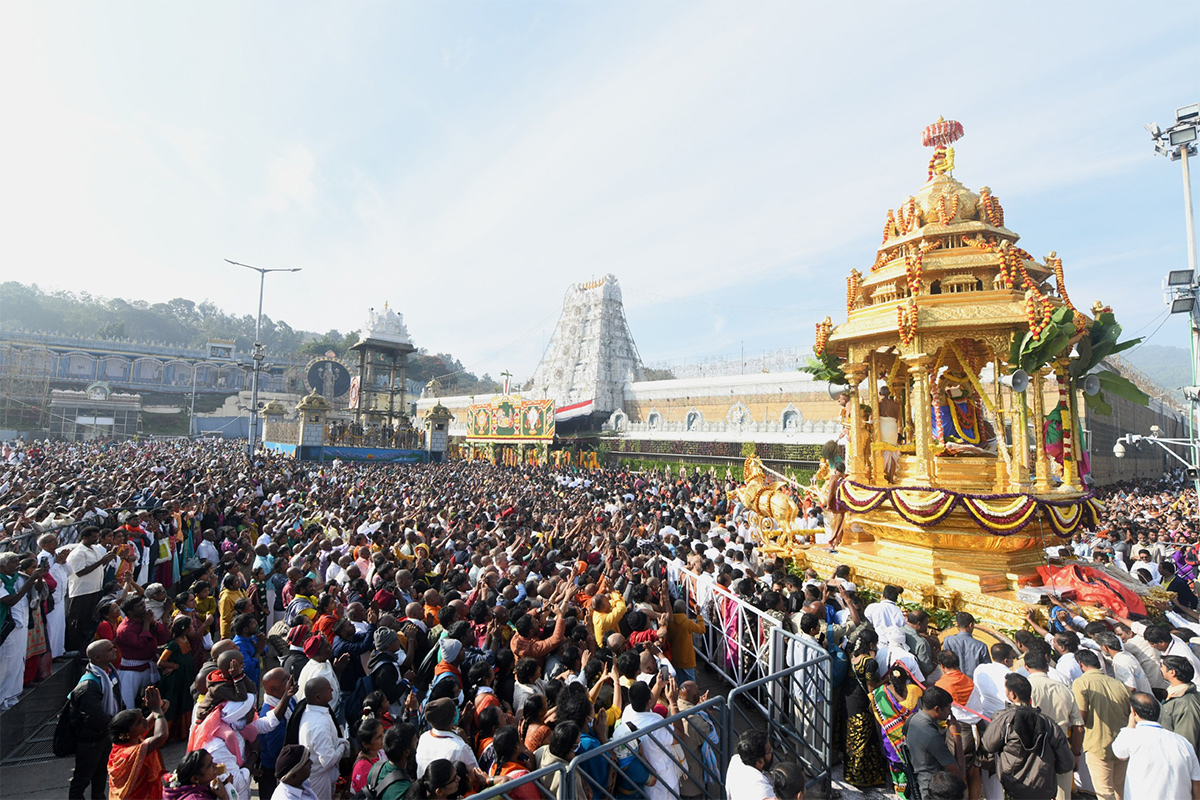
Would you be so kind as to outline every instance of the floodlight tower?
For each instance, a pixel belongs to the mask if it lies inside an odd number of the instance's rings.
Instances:
[[[1200,102],[1175,109],[1175,124],[1164,130],[1154,123],[1145,126],[1154,140],[1155,152],[1174,161],[1181,161],[1184,187],[1184,204],[1188,259],[1188,270],[1170,270],[1166,281],[1171,314],[1189,313],[1191,324],[1191,348],[1192,388],[1200,385],[1200,296],[1200,275],[1198,271],[1194,219],[1190,180],[1189,157],[1197,155],[1197,140],[1200,135]],[[1188,394],[1189,410],[1189,439],[1191,452],[1195,454],[1197,443],[1197,395],[1194,390]],[[1200,498],[1200,477],[1194,483]]]

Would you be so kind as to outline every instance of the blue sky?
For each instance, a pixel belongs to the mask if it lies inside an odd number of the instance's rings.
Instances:
[[[942,114],[965,124],[954,174],[972,189],[990,185],[1027,250],[1039,257],[1054,249],[1064,259],[1071,296],[1082,307],[1099,298],[1114,306],[1128,333],[1154,331],[1163,312],[1161,276],[1186,266],[1180,165],[1154,156],[1143,122],[1170,123],[1175,108],[1200,99],[1200,3],[877,3],[692,2],[0,3],[0,266],[5,279],[148,300],[207,298],[236,313],[254,313],[256,278],[221,259],[304,269],[269,281],[265,311],[299,328],[351,330],[385,299],[402,312],[417,344],[456,355],[475,371],[530,376],[553,327],[566,285],[613,272],[622,283],[631,330],[647,362],[810,344],[817,319],[844,319],[844,276],[872,264],[886,212],[922,185],[927,161],[919,131]],[[1178,316],[1162,326],[1153,343],[1187,346],[1184,320]]]

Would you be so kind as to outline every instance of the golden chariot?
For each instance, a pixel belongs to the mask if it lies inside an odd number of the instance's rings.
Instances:
[[[1104,389],[1129,397],[1130,385],[1116,374],[1095,371],[1104,357],[1133,343],[1115,341],[1120,332],[1110,309],[1096,303],[1087,315],[1073,305],[1064,283],[1062,261],[1052,252],[1040,261],[1016,245],[1020,237],[1006,226],[1004,211],[988,186],[974,192],[955,179],[953,142],[963,134],[959,122],[940,120],[925,130],[925,145],[935,147],[924,186],[887,215],[875,262],[847,277],[846,322],[834,327],[829,317],[817,326],[815,374],[845,385],[850,397],[843,410],[845,474],[833,494],[845,512],[844,537],[835,553],[816,545],[799,548],[795,504],[779,497],[780,485],[748,460],[745,485],[736,494],[749,509],[769,551],[791,556],[829,575],[838,564],[850,564],[856,583],[877,589],[888,583],[908,588],[906,598],[946,609],[971,611],[978,617],[1009,628],[1022,626],[1028,606],[1017,599],[1017,589],[1040,582],[1037,569],[1046,563],[1045,548],[1094,523],[1098,507],[1081,475],[1076,425],[1077,391]],[[880,399],[885,386],[892,400]]]

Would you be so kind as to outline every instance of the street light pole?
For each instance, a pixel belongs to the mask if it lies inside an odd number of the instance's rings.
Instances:
[[[1191,322],[1190,341],[1192,376],[1192,386],[1200,385],[1200,268],[1198,270],[1189,158],[1197,153],[1197,140],[1200,136],[1200,104],[1192,104],[1176,109],[1175,124],[1162,131],[1157,124],[1145,125],[1155,143],[1155,152],[1172,160],[1181,160],[1184,189],[1184,204],[1189,276],[1185,271],[1172,271],[1168,279],[1168,286],[1172,288],[1171,313],[1183,312],[1183,308],[1177,308],[1177,304],[1186,304],[1190,297],[1189,317]],[[1188,434],[1189,447],[1193,453],[1199,452],[1200,442],[1198,435],[1198,407],[1194,393],[1189,397]],[[1200,499],[1200,475],[1193,482]]]
[[[224,260],[228,263],[255,271],[260,274],[260,290],[254,342],[252,357],[253,362],[252,379],[251,416],[248,440],[248,458],[253,463],[258,420],[258,405],[259,375],[265,355],[265,348],[261,340],[261,330],[263,299],[265,286],[265,274],[273,272],[299,272],[302,268],[260,268],[227,259]]]
[[[189,417],[189,439],[195,435],[194,428],[195,403],[196,393],[196,375],[197,367],[199,362],[193,362],[192,373],[192,382],[191,401]]]

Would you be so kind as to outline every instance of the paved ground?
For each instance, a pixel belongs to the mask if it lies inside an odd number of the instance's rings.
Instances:
[[[0,796],[7,800],[66,800],[74,762],[73,758],[51,759],[43,763],[0,767]],[[176,742],[163,747],[162,754],[166,768],[172,771],[186,752],[186,743]]]

